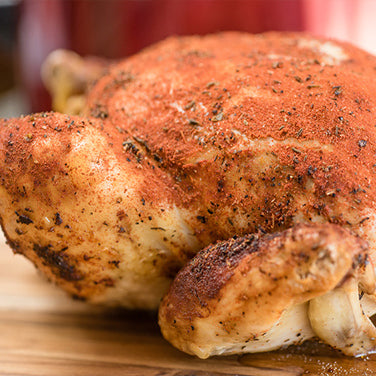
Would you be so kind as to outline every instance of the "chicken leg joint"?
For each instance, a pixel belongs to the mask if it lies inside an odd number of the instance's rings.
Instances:
[[[344,354],[354,356],[360,356],[376,352],[376,328],[368,317],[364,312],[362,305],[362,300],[373,299],[375,297],[369,297],[359,300],[359,296],[363,297],[364,291],[359,295],[358,282],[355,277],[351,277],[340,287],[336,288],[322,296],[312,299],[309,303],[308,313],[311,325],[315,333],[320,339],[334,347],[341,350]],[[370,316],[376,313],[376,309],[374,309]]]

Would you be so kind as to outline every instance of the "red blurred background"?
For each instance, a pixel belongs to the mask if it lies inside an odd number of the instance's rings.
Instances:
[[[7,0],[3,5],[0,1],[0,25],[3,18],[8,20],[12,41],[5,46],[2,42],[0,26],[0,60],[6,49],[11,55],[11,70],[6,74],[0,64],[0,75],[3,71],[4,80],[12,75],[18,87],[22,88],[24,111],[38,111],[50,109],[50,100],[40,80],[40,66],[50,51],[59,48],[69,48],[83,55],[95,55],[111,58],[120,58],[136,52],[147,45],[173,34],[204,34],[224,30],[239,30],[251,32],[260,32],[270,30],[308,31],[318,35],[329,36],[351,41],[371,51],[376,51],[376,34],[373,17],[376,13],[376,0],[22,0]],[[2,18],[6,9],[8,16]]]

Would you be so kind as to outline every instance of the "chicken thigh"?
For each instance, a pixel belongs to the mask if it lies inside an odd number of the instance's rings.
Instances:
[[[357,356],[376,351],[376,329],[367,316],[376,313],[376,301],[374,297],[375,279],[373,267],[368,261],[367,244],[341,227],[331,224],[300,224],[282,232],[261,236],[253,235],[229,240],[212,245],[199,253],[178,274],[160,306],[159,321],[163,335],[173,344],[184,351],[205,358],[212,355],[234,354],[267,351],[302,342],[315,336],[347,354]]]
[[[300,223],[337,224],[368,242],[367,261],[374,266],[376,244],[375,163],[376,141],[376,58],[346,43],[314,38],[308,35],[271,33],[260,35],[228,32],[204,37],[172,37],[116,64],[110,65],[88,92],[81,115],[69,115],[51,112],[1,120],[0,145],[0,219],[8,242],[15,252],[24,254],[51,280],[76,297],[90,302],[134,308],[155,309],[178,271],[201,249],[217,241],[252,233],[265,234],[283,231]]]

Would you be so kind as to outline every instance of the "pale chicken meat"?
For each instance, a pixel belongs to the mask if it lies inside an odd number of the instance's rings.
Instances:
[[[156,309],[176,274],[198,251],[215,242],[249,234],[280,233],[301,223],[335,224],[355,248],[343,253],[340,239],[336,240],[339,253],[347,260],[358,253],[363,260],[342,270],[351,283],[338,278],[339,269],[327,267],[328,288],[309,299],[285,297],[286,327],[298,316],[305,320],[308,330],[338,347],[336,334],[322,335],[325,318],[338,315],[337,307],[330,307],[326,295],[332,290],[339,302],[357,315],[359,327],[366,327],[367,339],[373,335],[366,317],[373,315],[373,269],[376,245],[375,163],[376,143],[376,58],[348,44],[299,34],[268,33],[260,36],[229,32],[215,35],[170,38],[116,64],[92,64],[87,72],[79,72],[86,67],[78,57],[79,67],[70,67],[65,80],[80,78],[80,84],[67,82],[62,95],[56,82],[50,86],[62,111],[69,108],[69,95],[82,95],[87,80],[97,79],[73,110],[81,114],[42,113],[1,121],[0,144],[0,218],[8,242],[15,252],[26,256],[50,279],[75,297],[89,302],[133,308]],[[363,272],[368,276],[365,292],[368,309],[362,308],[353,298]],[[358,252],[357,241],[368,245]],[[306,304],[314,298],[309,309],[294,303]],[[367,272],[357,270],[368,264]],[[364,352],[373,350],[373,341]],[[335,289],[341,289],[348,301]]]

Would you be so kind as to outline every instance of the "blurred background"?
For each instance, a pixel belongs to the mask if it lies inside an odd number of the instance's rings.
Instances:
[[[225,30],[239,30],[257,33],[270,30],[307,31],[317,35],[332,37],[352,42],[365,49],[376,54],[376,28],[375,24],[376,0],[0,0],[0,117],[7,117],[50,109],[51,104],[50,99],[41,82],[40,73],[41,65],[48,54],[59,47],[71,49],[83,55],[93,55],[109,58],[120,58],[136,52],[148,45],[173,34],[203,34]]]

